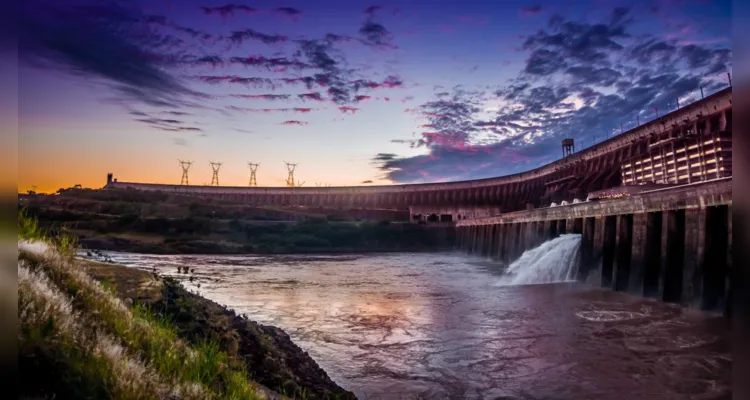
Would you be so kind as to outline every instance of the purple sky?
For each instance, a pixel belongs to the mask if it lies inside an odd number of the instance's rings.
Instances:
[[[258,183],[263,186],[284,186],[285,161],[299,163],[295,176],[307,186],[318,184],[344,185],[422,182],[482,178],[523,171],[559,158],[561,138],[573,137],[579,149],[655,116],[696,99],[725,87],[731,70],[730,9],[729,1],[689,0],[550,2],[466,0],[448,5],[424,1],[376,3],[354,1],[290,2],[143,1],[28,1],[19,7],[17,31],[2,30],[3,38],[19,36],[19,191],[37,186],[42,190],[81,184],[100,187],[107,172],[114,172],[121,180],[178,183],[181,175],[177,159],[192,160],[191,185],[210,182],[209,160],[222,161],[221,185],[246,185],[248,173],[247,161],[259,162]]]

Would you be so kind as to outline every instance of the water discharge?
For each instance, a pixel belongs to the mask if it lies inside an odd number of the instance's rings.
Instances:
[[[549,283],[573,281],[578,269],[578,256],[581,239],[581,234],[564,234],[556,238],[548,241],[535,248],[525,251],[520,258],[510,264],[505,274],[498,282],[498,286]]]

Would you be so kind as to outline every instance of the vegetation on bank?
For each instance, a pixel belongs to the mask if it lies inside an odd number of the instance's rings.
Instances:
[[[129,307],[80,268],[69,252],[75,240],[69,235],[46,236],[39,229],[36,221],[21,214],[19,218],[19,239],[30,240],[22,243],[18,266],[19,368],[21,375],[36,380],[40,375],[49,378],[35,384],[21,385],[20,390],[31,396],[56,396],[64,398],[79,398],[162,399],[172,395],[185,399],[259,399],[250,384],[243,364],[235,362],[219,349],[218,343],[208,341],[196,346],[188,344],[178,338],[176,328],[161,316],[140,305]]]
[[[37,221],[21,212],[18,219],[19,256],[18,271],[18,366],[20,374],[19,397],[28,397],[92,399],[97,398],[142,399],[257,399],[261,387],[252,377],[274,382],[264,370],[249,370],[247,356],[215,335],[200,323],[210,316],[185,315],[186,293],[179,285],[152,277],[149,283],[157,285],[156,296],[148,301],[139,298],[123,300],[117,283],[128,284],[126,279],[118,281],[117,277],[127,269],[108,275],[116,284],[103,284],[91,276],[83,261],[73,258],[76,239],[64,230],[51,235],[41,229]],[[294,383],[274,385],[281,391],[290,388],[289,395],[302,398],[324,398],[316,395],[308,396],[304,386]],[[268,355],[273,349],[255,354],[265,360],[265,369],[279,369],[279,363]],[[350,398],[349,393],[330,382],[330,393]],[[193,305],[210,302],[194,294],[190,301]],[[304,378],[288,373],[286,378],[303,382]],[[259,335],[253,340],[277,343]],[[140,281],[132,285],[141,292]],[[190,330],[186,331],[185,320],[189,321]],[[222,308],[222,313],[234,314]],[[148,277],[148,273],[137,271]]]
[[[327,216],[300,214],[291,209],[285,217],[283,211],[212,202],[201,202],[197,199],[171,198],[164,194],[145,194],[137,192],[123,192],[122,196],[104,191],[84,191],[75,195],[49,196],[53,198],[28,204],[29,213],[37,218],[46,227],[66,227],[78,235],[89,248],[154,253],[299,253],[324,252],[416,251],[440,249],[450,242],[449,231],[416,224],[379,221],[342,220],[339,216]],[[161,203],[146,202],[147,198]],[[293,216],[295,220],[281,220]],[[156,200],[147,196],[158,196]]]

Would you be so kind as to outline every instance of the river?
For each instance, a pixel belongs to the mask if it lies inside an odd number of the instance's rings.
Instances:
[[[189,288],[256,321],[281,327],[340,385],[356,393],[360,399],[438,398],[467,399],[730,399],[731,363],[727,325],[720,317],[573,282],[522,285],[502,283],[505,266],[461,254],[384,254],[353,256],[159,256],[108,252],[115,262],[149,270],[154,266],[161,275],[180,277]],[[193,282],[177,272],[177,265],[195,269]]]

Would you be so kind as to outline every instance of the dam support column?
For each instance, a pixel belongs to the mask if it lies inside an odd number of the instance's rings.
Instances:
[[[536,230],[537,220],[532,222],[527,222],[525,225],[525,250],[533,248],[537,246],[536,241]]]
[[[496,229],[495,236],[495,247],[493,255],[493,259],[501,261],[502,260],[501,256],[502,248],[504,237],[504,230],[505,224],[498,224]]]
[[[476,247],[474,253],[476,255],[481,255],[484,243],[484,225],[477,225],[476,228],[476,233],[475,237],[476,243]]]
[[[516,251],[516,258],[520,257],[526,249],[527,241],[527,236],[526,231],[529,224],[528,222],[518,223],[518,245]]]
[[[682,298],[684,274],[683,268],[685,253],[685,210],[671,210],[665,213],[664,229],[666,233],[664,237],[666,243],[662,267],[663,273],[662,285],[663,301],[668,302],[680,303]]]
[[[731,204],[727,206],[727,212],[728,216],[727,221],[727,236],[728,234],[727,243],[727,264],[725,286],[725,305],[724,314],[727,318],[731,318],[731,310],[732,298],[731,283],[730,278],[733,274],[733,268],[732,245],[733,241],[732,236],[732,209]]]
[[[638,213],[633,215],[632,232],[632,240],[631,257],[628,280],[628,290],[632,293],[642,295],[644,290],[644,279],[643,274],[646,248],[648,244],[647,235],[648,229],[647,225],[648,219],[647,214],[643,213]]]
[[[601,284],[602,287],[611,288],[613,287],[614,277],[614,263],[616,251],[617,235],[617,216],[606,216],[604,219],[604,226],[602,250]]]
[[[702,268],[704,261],[704,248],[706,240],[705,230],[706,210],[694,208],[685,210],[685,233],[684,254],[683,289],[681,300],[680,302],[683,306],[693,308],[700,308],[702,295],[703,277]]]
[[[589,275],[589,271],[593,269],[593,256],[595,229],[595,218],[591,217],[585,219],[583,226],[578,273],[577,279],[579,280],[586,281]]]
[[[587,282],[594,284],[601,285],[602,279],[602,251],[604,239],[604,218],[601,216],[593,217],[593,234],[590,258],[590,266],[587,272]]]
[[[485,227],[484,233],[485,245],[483,249],[482,256],[484,257],[488,257],[491,255],[493,244],[493,233],[495,225],[488,224]]]
[[[633,214],[618,215],[618,223],[614,270],[613,276],[614,280],[614,290],[619,291],[627,291],[628,289],[630,270],[632,251],[632,238]]]
[[[537,228],[536,234],[535,247],[540,245],[547,240],[546,222],[544,221],[538,221],[537,223],[536,230]]]
[[[702,266],[703,278],[703,296],[701,304],[701,309],[709,311],[722,311],[726,309],[726,288],[728,257],[729,237],[729,213],[728,206],[706,207],[706,241],[704,262]]]
[[[471,254],[477,254],[480,248],[480,238],[481,226],[479,225],[474,225],[473,227],[472,242],[472,250]]]
[[[661,276],[663,275],[662,268],[663,240],[664,232],[662,212],[652,212],[647,214],[646,221],[646,240],[643,264],[643,286],[642,295],[646,297],[657,298],[661,298]]]

